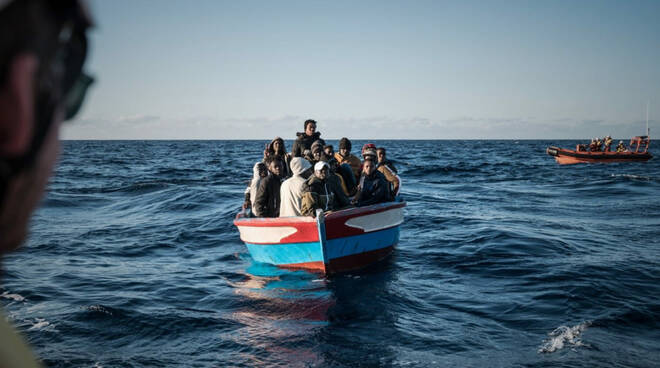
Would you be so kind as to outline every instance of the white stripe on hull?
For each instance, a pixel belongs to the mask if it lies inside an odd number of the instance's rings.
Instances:
[[[243,226],[238,226],[241,240],[248,243],[280,243],[281,240],[297,232],[297,228],[289,226],[267,227]]]
[[[403,208],[395,208],[390,210],[353,218],[346,221],[345,225],[350,227],[362,229],[365,232],[369,232],[376,231],[397,226],[403,223],[404,215]]]

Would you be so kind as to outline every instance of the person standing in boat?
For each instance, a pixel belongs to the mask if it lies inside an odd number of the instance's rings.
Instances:
[[[399,194],[401,185],[401,181],[399,176],[397,175],[397,171],[391,161],[387,159],[386,154],[386,149],[382,147],[376,149],[377,157],[377,170],[383,174],[390,185],[390,194],[393,199]]]
[[[304,122],[304,132],[300,132],[296,133],[297,138],[293,145],[291,155],[293,157],[303,157],[307,154],[311,154],[311,147],[314,142],[321,139],[322,144],[325,145],[325,141],[320,138],[321,133],[316,131],[317,125],[317,121],[309,119]]]
[[[268,157],[267,166],[270,174],[260,181],[253,206],[253,209],[259,217],[279,217],[280,201],[280,190],[282,179],[281,175],[283,171],[283,163],[278,157]]]
[[[311,164],[305,159],[298,157],[291,158],[291,166],[292,176],[284,181],[281,185],[280,192],[280,206],[279,217],[300,216],[302,215],[301,204],[302,206],[303,187],[307,179],[302,175],[311,168]]]
[[[359,207],[390,201],[389,185],[383,174],[376,170],[375,156],[368,154],[363,164],[363,170],[358,187],[358,191],[352,202],[354,204]]]
[[[264,151],[264,163],[269,156],[274,156],[280,159],[283,163],[283,170],[282,177],[287,178],[291,176],[290,165],[291,154],[287,153],[285,145],[283,139],[279,137],[276,137],[269,143]]]
[[[605,144],[604,151],[606,152],[610,152],[611,145],[613,140],[612,140],[611,136],[608,135],[608,136],[604,138],[604,146]]]

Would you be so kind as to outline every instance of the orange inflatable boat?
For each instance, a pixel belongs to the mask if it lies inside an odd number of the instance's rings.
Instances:
[[[648,151],[649,144],[650,140],[649,136],[638,136],[631,139],[629,148],[622,152],[604,151],[587,151],[584,145],[578,144],[575,150],[565,149],[551,146],[546,149],[547,154],[554,157],[556,161],[560,164],[595,163],[624,162],[632,162],[647,161],[653,157]]]

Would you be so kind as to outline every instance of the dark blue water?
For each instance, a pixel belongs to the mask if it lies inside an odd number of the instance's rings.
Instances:
[[[10,319],[23,331],[47,367],[222,367],[226,366],[413,367],[444,366],[469,367],[654,367],[660,360],[660,161],[561,166],[543,152],[550,143],[574,148],[576,141],[397,141],[375,142],[387,146],[403,180],[403,195],[408,202],[400,243],[391,259],[363,272],[326,279],[304,271],[290,272],[252,261],[232,224],[254,161],[261,156],[263,141],[65,141],[62,158],[45,201],[33,220],[31,238],[21,251],[5,257],[0,299]]]

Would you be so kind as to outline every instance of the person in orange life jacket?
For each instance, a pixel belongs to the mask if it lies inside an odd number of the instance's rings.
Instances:
[[[291,156],[286,150],[285,144],[282,138],[276,137],[267,145],[264,151],[264,163],[268,156],[275,156],[279,158],[283,163],[283,170],[282,177],[287,178],[291,176],[290,163]]]
[[[335,153],[334,157],[338,162],[340,166],[347,164],[350,168],[353,174],[354,180],[351,182],[355,182],[360,176],[361,170],[361,163],[360,159],[351,153],[352,146],[351,142],[347,137],[342,137],[339,143],[339,151]],[[354,186],[354,184],[347,182],[347,185]],[[347,176],[346,178],[343,174],[345,180],[347,180]]]
[[[260,181],[259,185],[253,206],[253,210],[261,217],[279,217],[280,201],[280,188],[282,180],[283,164],[279,158],[275,157],[269,157],[267,166],[270,174]]]
[[[610,152],[612,141],[613,141],[611,137],[608,135],[604,140],[605,147],[604,150],[606,152]]]
[[[363,164],[363,170],[358,187],[358,191],[352,202],[354,204],[358,206],[365,206],[390,201],[389,184],[383,174],[376,170],[375,153],[374,151],[374,156],[368,155]]]
[[[378,156],[377,170],[382,173],[390,184],[390,193],[393,198],[397,196],[400,192],[401,182],[400,178],[397,174],[397,171],[393,164],[387,159],[386,154],[386,149],[381,147],[377,149],[377,158]]]
[[[616,152],[625,152],[626,150],[625,146],[623,141],[619,141],[619,142],[616,148]]]
[[[310,150],[312,145],[315,141],[320,140],[324,146],[326,141],[320,138],[321,133],[316,131],[317,125],[316,121],[309,119],[304,122],[304,132],[300,132],[296,133],[297,138],[293,145],[291,155],[293,157],[304,157],[311,154]]]

